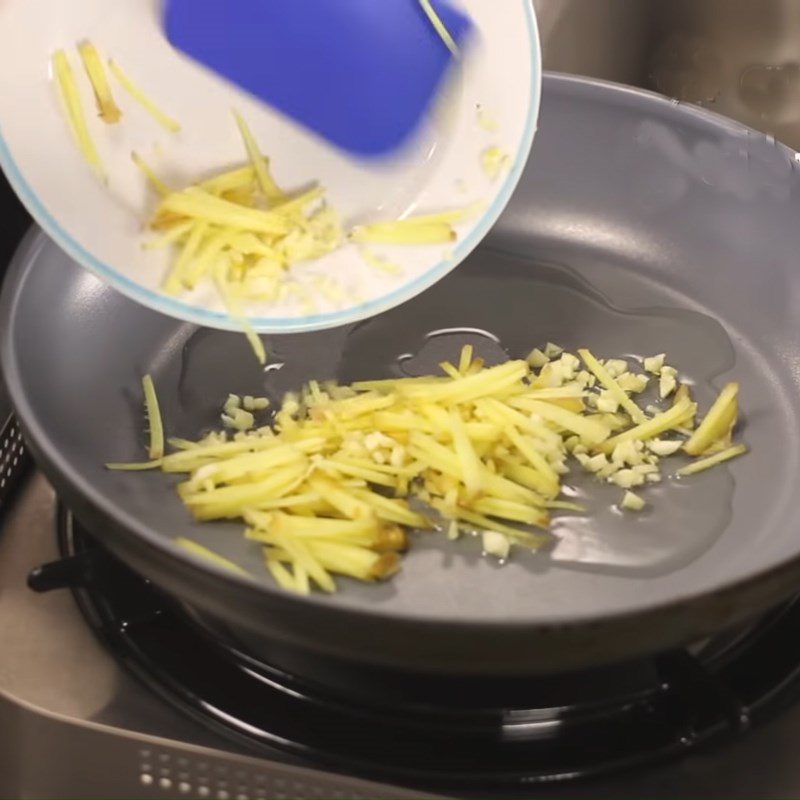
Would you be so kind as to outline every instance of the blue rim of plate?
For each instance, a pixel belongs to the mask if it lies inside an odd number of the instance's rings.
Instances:
[[[387,294],[368,302],[335,312],[299,317],[247,317],[248,322],[257,332],[267,334],[312,332],[360,321],[384,312],[413,298],[450,272],[474,250],[490,230],[508,203],[518,183],[529,157],[536,131],[541,100],[543,70],[538,25],[531,0],[520,0],[526,17],[531,45],[532,90],[525,129],[514,163],[493,203],[464,241],[460,242],[450,258],[441,261],[414,280]],[[226,313],[208,310],[145,288],[94,256],[62,228],[27,182],[13,157],[0,129],[0,165],[13,188],[31,215],[53,241],[73,259],[132,300],[165,315],[202,326],[240,332],[243,327]]]

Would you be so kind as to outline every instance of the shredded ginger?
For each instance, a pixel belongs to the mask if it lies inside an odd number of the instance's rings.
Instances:
[[[180,123],[165,113],[145,91],[129,77],[117,62],[112,59],[108,63],[110,71],[115,78],[134,100],[138,102],[155,121],[170,133],[178,133],[181,129]]]
[[[460,50],[445,24],[433,6],[430,0],[419,0],[421,6],[434,29],[454,58],[460,58]]]
[[[249,165],[220,173],[178,191],[167,186],[137,153],[132,158],[161,199],[149,226],[160,235],[149,247],[172,247],[176,253],[163,287],[169,295],[196,289],[203,280],[212,279],[231,317],[243,328],[260,363],[267,361],[263,346],[248,320],[245,308],[247,302],[277,303],[293,297],[311,314],[315,309],[312,293],[291,277],[291,268],[297,264],[320,259],[348,242],[411,245],[429,245],[452,242],[458,237],[454,226],[478,212],[479,203],[467,208],[359,226],[346,237],[337,211],[325,201],[326,188],[316,185],[292,194],[282,189],[271,174],[268,162],[244,118],[234,113],[247,155]],[[392,263],[368,250],[368,263],[389,272],[400,272]],[[325,296],[334,296],[336,290],[321,278],[313,288]]]
[[[482,203],[468,208],[359,225],[346,236],[337,211],[325,201],[325,188],[317,185],[290,194],[280,187],[270,171],[270,164],[244,117],[233,112],[249,163],[180,188],[170,187],[136,151],[131,158],[160,199],[148,226],[159,235],[144,245],[145,249],[174,248],[174,256],[162,289],[171,296],[194,290],[204,281],[212,281],[231,318],[242,328],[260,364],[266,363],[266,351],[248,316],[247,302],[275,304],[294,300],[307,315],[316,313],[316,296],[338,305],[363,302],[356,291],[343,291],[330,276],[311,276],[311,287],[291,279],[290,272],[293,265],[320,259],[349,242],[362,244],[361,257],[376,270],[396,276],[403,271],[385,256],[371,252],[364,244],[433,246],[452,243],[459,238],[455,226],[477,212]],[[108,177],[87,122],[77,82],[65,51],[60,49],[52,55],[52,70],[66,119],[83,158],[105,183]],[[115,100],[100,53],[92,42],[84,39],[77,48],[95,97],[100,118],[107,124],[119,123],[123,114]],[[108,70],[121,87],[161,126],[174,135],[182,131],[180,123],[168,114],[112,59],[107,60]],[[420,0],[423,10],[447,46],[457,52],[456,46],[429,0]]]
[[[407,530],[444,532],[450,541],[465,531],[481,533],[484,551],[504,561],[519,548],[535,550],[551,542],[550,517],[557,512],[584,514],[587,510],[564,496],[564,482],[572,461],[600,480],[626,489],[619,506],[629,512],[642,511],[647,502],[631,489],[661,481],[664,458],[685,454],[702,456],[675,471],[679,478],[699,473],[746,452],[746,446],[729,444],[738,411],[736,384],[726,386],[694,434],[685,427],[693,423],[698,406],[683,383],[671,407],[635,414],[598,412],[589,401],[612,385],[623,385],[631,367],[620,359],[603,362],[586,349],[577,356],[552,345],[538,351],[538,369],[521,359],[489,367],[466,345],[456,363],[442,362],[440,376],[355,382],[348,386],[312,381],[298,394],[288,394],[270,420],[255,420],[270,407],[267,398],[228,395],[222,417],[238,433],[211,433],[198,442],[168,439],[173,452],[158,458],[158,442],[151,439],[149,463],[108,465],[110,469],[136,470],[156,469],[185,476],[176,491],[196,521],[241,520],[248,540],[261,548],[266,569],[280,587],[293,592],[336,591],[338,575],[368,582],[388,578],[400,568],[403,554],[411,542]],[[157,440],[160,417],[151,381],[144,380],[152,436]],[[587,389],[581,363],[598,376],[597,387]],[[195,545],[188,548],[214,562]]]
[[[101,180],[106,181],[106,171],[93,139],[89,131],[85,114],[80,94],[71,65],[64,50],[58,49],[52,57],[52,67],[64,111],[71,131],[78,147],[84,159]]]
[[[81,43],[78,47],[78,51],[84,65],[85,70],[92,85],[100,118],[107,124],[117,124],[123,116],[114,99],[106,75],[103,63],[94,45],[88,40]]]

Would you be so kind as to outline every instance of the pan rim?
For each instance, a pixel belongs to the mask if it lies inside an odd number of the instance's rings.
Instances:
[[[305,597],[290,595],[264,581],[241,577],[187,554],[171,541],[158,534],[154,534],[148,526],[95,491],[90,481],[75,475],[37,420],[21,389],[18,349],[11,346],[11,336],[4,336],[0,352],[9,395],[20,416],[23,427],[49,462],[65,476],[73,488],[107,518],[117,520],[127,536],[135,535],[177,569],[188,566],[220,584],[233,585],[254,597],[267,597],[271,603],[286,604],[296,608],[298,603],[326,615],[343,619],[355,615],[392,624],[423,626],[432,629],[445,625],[462,631],[481,629],[517,633],[552,630],[567,631],[593,627],[617,627],[633,620],[639,621],[689,609],[696,604],[714,599],[722,603],[726,597],[765,582],[767,578],[773,578],[770,591],[765,588],[758,605],[748,609],[753,615],[788,596],[787,578],[800,574],[800,555],[774,563],[753,574],[734,580],[718,580],[709,588],[704,588],[674,600],[645,602],[634,609],[605,613],[561,616],[549,610],[547,616],[534,621],[518,619],[456,619],[431,613],[420,615],[405,610],[401,613],[393,613],[385,606],[350,606],[331,603],[326,597],[319,595]],[[714,129],[730,131],[732,126],[741,131],[756,131],[709,110],[687,106],[678,107],[664,96],[611,82],[547,72],[544,84],[570,86],[595,92],[595,96],[633,98],[649,107],[682,115],[689,114]],[[4,291],[1,310],[6,330],[13,331],[16,314],[15,299],[26,283],[22,254],[28,255],[28,262],[49,241],[44,233],[34,226],[22,242],[11,264],[11,270],[23,271],[23,280],[16,281],[12,292]],[[789,152],[795,152],[781,144]]]

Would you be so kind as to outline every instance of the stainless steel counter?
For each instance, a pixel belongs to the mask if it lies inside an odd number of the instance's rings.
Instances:
[[[800,150],[800,2],[796,0],[533,0],[541,24],[545,69],[588,75],[654,90],[684,102],[697,103],[773,136]]]

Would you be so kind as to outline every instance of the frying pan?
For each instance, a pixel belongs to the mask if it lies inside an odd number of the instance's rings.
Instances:
[[[350,328],[266,340],[273,362],[266,373],[257,368],[241,335],[202,330],[137,307],[80,269],[40,234],[29,235],[13,262],[2,299],[2,360],[10,394],[37,461],[74,512],[110,549],[165,590],[205,614],[267,640],[342,659],[423,672],[521,674],[579,668],[670,648],[744,621],[800,589],[800,535],[797,518],[800,334],[796,328],[800,301],[800,185],[793,151],[714,114],[620,86],[552,75],[545,80],[544,107],[533,159],[510,207],[485,246],[449,278],[403,307]],[[151,371],[159,388],[166,425],[174,436],[194,436],[214,425],[227,392],[278,395],[310,378],[350,379],[424,373],[468,340],[490,361],[521,354],[549,339],[571,348],[588,345],[604,355],[665,352],[692,378],[704,409],[725,381],[740,380],[747,457],[688,481],[666,483],[649,494],[652,510],[640,518],[611,512],[616,495],[601,493],[592,520],[560,519],[557,547],[541,555],[521,553],[503,566],[481,557],[477,540],[444,543],[442,536],[420,533],[399,577],[375,587],[343,582],[338,595],[301,598],[282,593],[263,574],[257,549],[242,539],[240,526],[192,524],[176,497],[171,480],[159,474],[117,474],[104,471],[103,462],[143,458],[140,377]],[[192,537],[246,566],[258,579],[240,579],[195,559],[171,543],[178,535]]]

